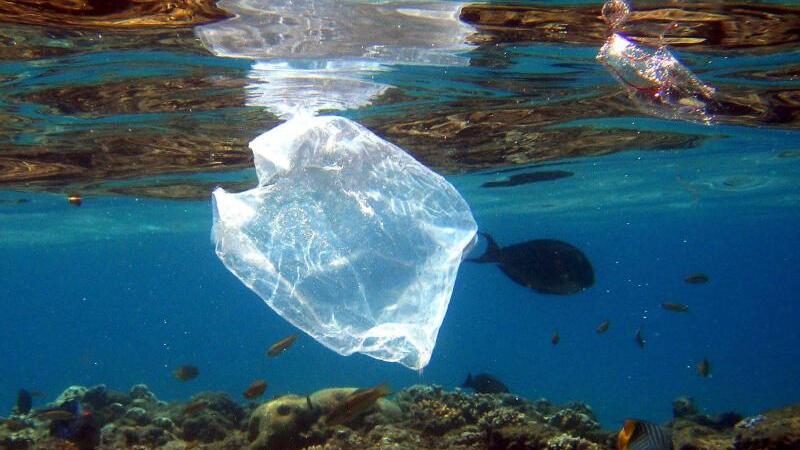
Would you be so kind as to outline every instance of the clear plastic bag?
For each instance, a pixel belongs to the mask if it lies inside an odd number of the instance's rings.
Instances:
[[[226,266],[281,316],[329,348],[345,356],[358,351],[378,359],[400,363],[416,370],[428,364],[449,302],[460,261],[475,239],[477,226],[465,201],[450,183],[412,158],[400,148],[383,140],[360,125],[342,117],[313,117],[300,115],[251,141],[259,183],[255,189],[233,195],[219,188],[213,192],[214,225],[212,233],[217,253]]]

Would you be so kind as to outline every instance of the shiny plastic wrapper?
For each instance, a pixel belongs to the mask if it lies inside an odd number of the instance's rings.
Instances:
[[[229,269],[281,316],[329,348],[345,356],[357,351],[381,360],[396,362],[417,370],[428,364],[449,303],[461,258],[474,242],[477,226],[467,204],[451,184],[393,144],[384,141],[359,124],[344,118],[299,115],[251,141],[259,184],[252,190],[231,194],[218,187],[213,194],[214,224],[212,234],[218,256]]]

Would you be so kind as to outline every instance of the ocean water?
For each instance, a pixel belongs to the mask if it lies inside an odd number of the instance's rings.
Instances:
[[[12,409],[18,388],[41,391],[50,400],[69,385],[105,384],[120,391],[144,382],[162,399],[186,399],[202,390],[225,391],[237,398],[254,378],[268,379],[268,396],[310,392],[330,386],[368,386],[387,381],[395,391],[420,382],[458,388],[468,373],[493,373],[521,397],[588,402],[604,426],[615,429],[627,416],[666,422],[674,399],[687,394],[709,415],[732,410],[746,415],[800,401],[800,278],[795,274],[800,261],[800,139],[796,123],[725,122],[709,125],[654,117],[644,112],[580,111],[580,103],[558,103],[621,90],[594,57],[599,46],[533,42],[454,51],[449,55],[468,64],[385,63],[362,79],[399,89],[402,95],[340,113],[368,124],[400,122],[424,111],[454,111],[461,107],[570,107],[563,120],[541,125],[541,132],[587,126],[613,138],[638,133],[672,133],[693,138],[690,145],[652,147],[644,140],[619,140],[603,155],[552,158],[543,165],[533,161],[441,169],[468,202],[480,228],[504,245],[540,238],[563,239],[584,251],[595,268],[596,284],[572,296],[543,295],[514,283],[492,264],[463,263],[431,362],[421,373],[359,355],[341,357],[303,334],[292,349],[274,360],[264,357],[266,347],[295,330],[233,276],[216,257],[210,237],[212,185],[231,180],[254,183],[254,171],[241,166],[193,168],[191,160],[158,167],[150,173],[131,164],[128,173],[110,166],[90,179],[70,172],[24,184],[7,175],[0,190],[0,411]],[[84,33],[50,38],[60,44],[84,45],[68,54],[0,60],[0,158],[50,147],[66,155],[81,151],[109,154],[127,149],[125,135],[153,132],[197,138],[185,144],[201,154],[203,144],[230,139],[240,147],[276,122],[248,82],[253,62],[177,46],[134,46],[122,34],[109,48],[86,43]],[[743,89],[797,89],[800,83],[789,70],[800,62],[796,47],[770,52],[675,52],[704,81],[727,93]],[[231,81],[203,90],[185,90],[185,107],[167,107],[169,98],[147,97],[150,107],[93,109],[76,94],[55,105],[34,94],[70,87],[124,83],[135,93],[137,84],[198,74],[205,79]],[[111,192],[114,186],[167,184],[176,179],[209,186],[206,198],[174,200]],[[567,170],[572,177],[505,188],[480,187],[483,183],[534,170]],[[200,377],[182,384],[170,372],[182,364],[198,365]],[[203,107],[208,94],[249,98],[244,102]],[[748,73],[788,69],[784,78],[765,81]],[[683,278],[698,271],[710,275],[708,284],[686,285]],[[689,304],[689,313],[668,312],[659,305],[668,301]],[[85,194],[81,207],[68,205],[64,194],[75,190]],[[700,377],[695,365],[705,357],[712,363],[710,377]],[[88,137],[91,133],[120,138],[119,148]],[[612,322],[608,333],[598,336],[594,330],[606,317]],[[634,341],[634,332],[641,326],[646,342],[642,349]],[[562,339],[554,347],[549,339],[556,330]],[[41,32],[19,27],[21,36]]]

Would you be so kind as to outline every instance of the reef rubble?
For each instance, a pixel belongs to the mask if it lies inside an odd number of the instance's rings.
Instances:
[[[510,394],[470,394],[462,390],[448,391],[438,386],[416,385],[379,400],[361,414],[344,423],[327,424],[325,418],[340,402],[354,392],[356,388],[329,388],[307,395],[285,395],[261,403],[238,404],[226,394],[207,392],[198,394],[185,402],[164,402],[141,383],[124,392],[110,389],[104,385],[90,387],[70,386],[50,405],[25,415],[12,415],[4,419],[0,428],[0,450],[158,449],[163,450],[201,449],[297,450],[304,449],[497,449],[598,450],[615,448],[616,432],[601,427],[589,406],[579,402],[557,405],[543,399],[532,401]],[[750,417],[727,413],[712,417],[701,414],[690,398],[682,397],[673,403],[674,419],[670,424],[675,450],[747,450],[800,448],[800,405],[794,405]],[[81,413],[68,420],[63,417],[47,421],[41,411],[74,400],[79,400]]]

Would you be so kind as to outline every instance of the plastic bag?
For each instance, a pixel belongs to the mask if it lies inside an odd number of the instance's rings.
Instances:
[[[358,351],[381,360],[397,362],[417,370],[428,364],[449,302],[460,261],[475,239],[477,227],[467,204],[450,183],[409,156],[402,149],[383,140],[360,125],[345,118],[297,116],[251,141],[259,183],[255,189],[233,195],[219,188],[213,192],[214,225],[212,233],[217,253],[226,266],[281,316],[329,348],[345,356]]]

